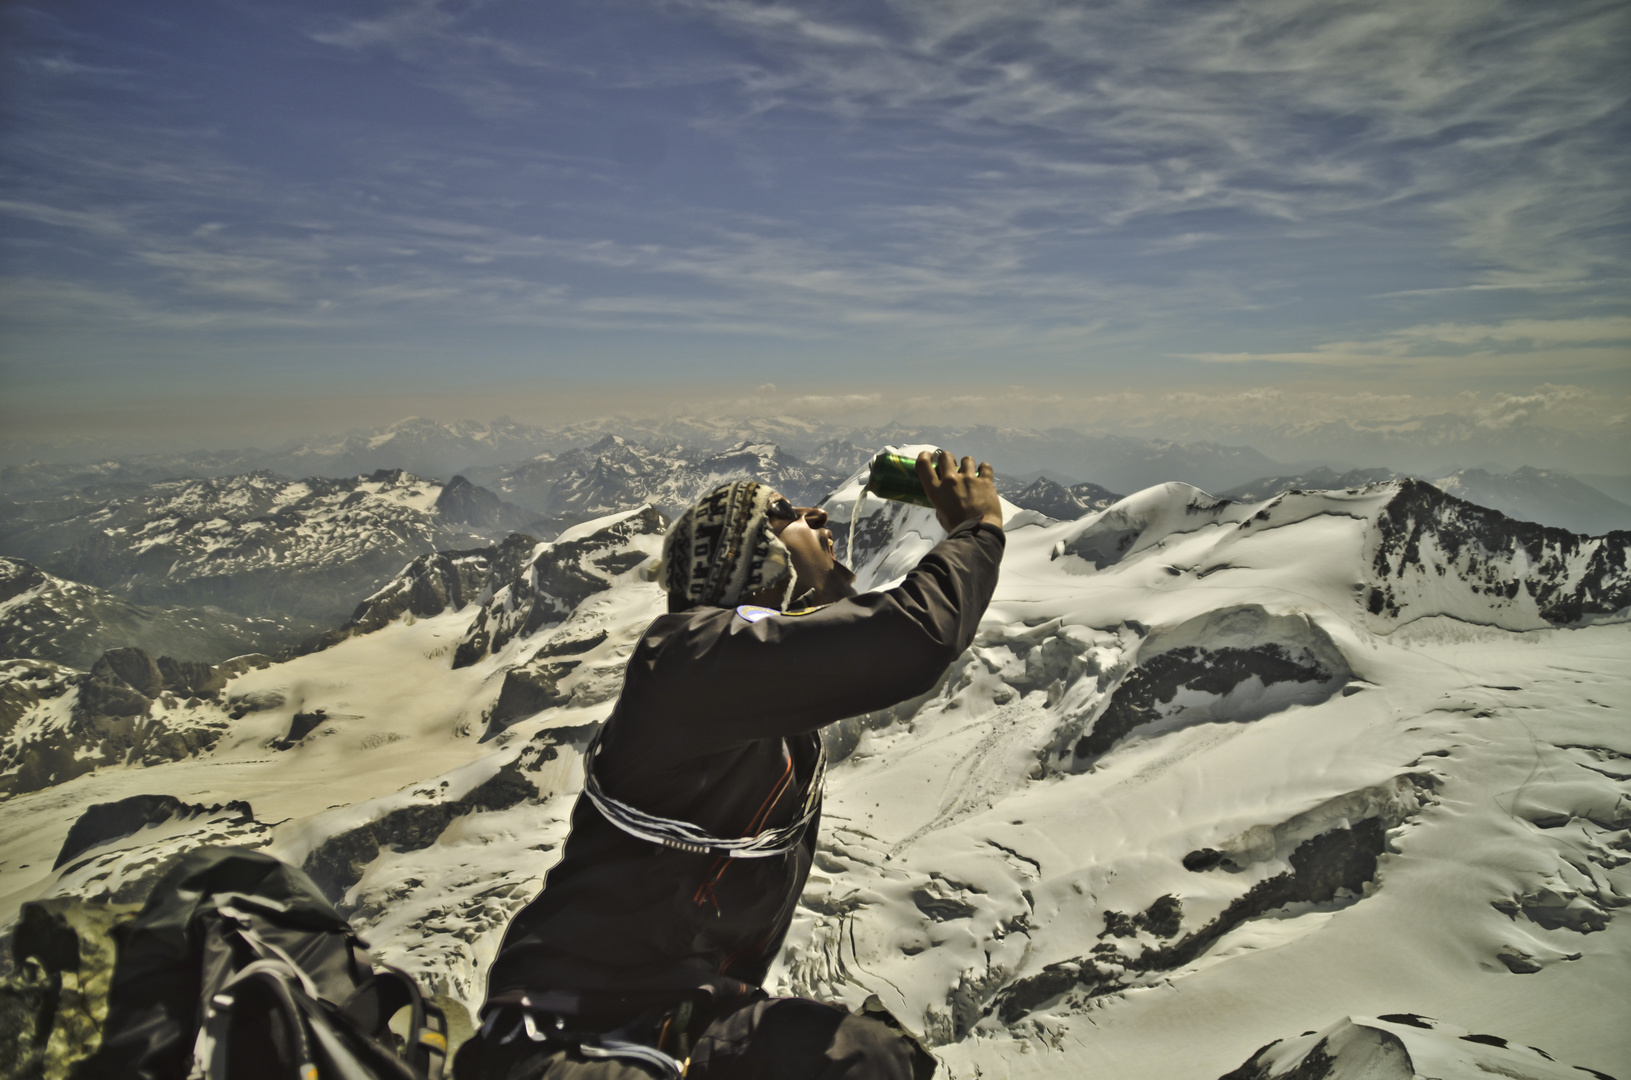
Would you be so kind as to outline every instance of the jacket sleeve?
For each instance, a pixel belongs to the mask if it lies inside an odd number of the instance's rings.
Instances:
[[[632,659],[624,691],[626,715],[653,718],[644,737],[683,756],[711,752],[756,739],[811,731],[845,717],[883,708],[927,691],[970,643],[994,591],[1006,538],[990,524],[967,523],[950,532],[893,590],[850,598],[803,615],[774,615],[753,623],[729,609],[707,608],[666,617],[653,626]]]

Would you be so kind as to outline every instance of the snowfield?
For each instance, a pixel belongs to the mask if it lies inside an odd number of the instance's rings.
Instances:
[[[1625,532],[1590,540],[1516,523],[1408,481],[1238,505],[1176,483],[1148,489],[1073,522],[1012,512],[1000,587],[974,644],[924,697],[833,726],[820,853],[770,989],[859,1005],[874,994],[936,1049],[945,1076],[1218,1079],[1275,1042],[1239,1076],[1445,1077],[1631,1075],[1631,917],[1631,645]],[[663,601],[639,567],[660,545],[660,522],[639,512],[597,520],[527,552],[508,580],[499,560],[436,571],[463,584],[435,591],[424,559],[378,595],[419,597],[381,627],[302,658],[242,670],[213,699],[158,696],[137,725],[218,731],[195,755],[148,765],[114,763],[0,802],[0,919],[46,895],[135,898],[165,857],[199,842],[251,844],[301,866],[343,903],[377,954],[473,1009],[506,919],[538,890],[562,844],[587,739],[610,710],[623,660]],[[928,511],[868,499],[847,545],[859,479],[831,497],[833,528],[867,588],[895,582],[941,535]],[[4,770],[88,730],[72,685],[21,710],[0,738]],[[162,793],[193,809],[57,859],[72,824],[90,804]],[[1347,1071],[1314,1072],[1322,1054]]]

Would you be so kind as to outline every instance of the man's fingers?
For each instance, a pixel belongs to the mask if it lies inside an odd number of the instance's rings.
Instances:
[[[981,462],[978,467],[977,475],[987,479],[994,479],[994,471],[991,465],[987,462]]]
[[[940,450],[937,457],[938,474],[942,480],[950,478],[955,471],[953,456],[948,451]]]
[[[933,458],[932,452],[926,450],[919,453],[916,460],[916,467],[920,481],[925,487],[926,491],[935,491],[940,485],[940,478],[937,474]]]
[[[976,471],[974,459],[970,456],[966,456],[962,458],[960,465],[960,470],[963,475],[971,477],[976,476]]]

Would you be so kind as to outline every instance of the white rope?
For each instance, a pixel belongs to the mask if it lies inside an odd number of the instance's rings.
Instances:
[[[807,788],[800,816],[789,824],[765,830],[751,837],[729,839],[715,836],[695,824],[644,812],[605,793],[595,776],[594,763],[599,750],[601,731],[597,733],[585,755],[586,775],[584,793],[607,820],[622,831],[639,839],[682,852],[732,858],[761,858],[782,855],[794,849],[820,808],[820,790],[826,766],[824,745],[818,756],[815,769]]]

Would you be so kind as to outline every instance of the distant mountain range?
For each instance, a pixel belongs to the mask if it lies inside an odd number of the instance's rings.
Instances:
[[[69,495],[10,504],[0,531],[0,552],[32,561],[53,574],[116,592],[135,604],[219,608],[251,617],[282,614],[331,623],[348,615],[357,599],[390,578],[406,562],[422,552],[484,543],[529,525],[530,516],[459,476],[444,484],[394,469],[346,479],[311,478],[294,481],[269,473],[81,489]]]
[[[891,444],[933,444],[993,462],[1003,473],[1022,474],[1043,470],[1127,492],[1178,478],[1207,488],[1227,486],[1285,471],[1278,463],[1248,447],[1096,435],[1061,428],[1042,431],[988,427],[903,426],[848,428],[783,417],[705,420],[684,417],[661,421],[597,420],[550,429],[507,421],[445,423],[411,417],[375,431],[298,441],[273,450],[250,449],[143,456],[85,464],[31,462],[0,467],[0,492],[19,495],[122,482],[143,482],[186,477],[235,475],[262,470],[288,476],[347,476],[394,468],[429,477],[449,477],[457,473],[488,481],[494,466],[521,467],[528,459],[556,457],[574,449],[599,446],[609,437],[650,449],[684,447],[690,456],[702,457],[746,446],[773,446],[802,462],[848,476],[874,448]]]
[[[851,475],[882,444],[932,444],[993,462],[1000,476],[1045,476],[1065,487],[1088,482],[1110,491],[1135,491],[1174,479],[1235,498],[1259,498],[1274,485],[1313,487],[1342,484],[1341,475],[1441,477],[1454,492],[1521,517],[1592,533],[1624,523],[1631,478],[1611,475],[1573,476],[1563,471],[1521,468],[1510,475],[1472,468],[1428,475],[1381,468],[1338,473],[1330,468],[1287,468],[1283,460],[1388,460],[1388,433],[1359,424],[1292,425],[1268,445],[1280,461],[1246,444],[1254,430],[1239,429],[1240,442],[1109,436],[1056,427],[1043,431],[991,426],[840,426],[783,415],[741,419],[682,416],[668,419],[599,418],[547,428],[501,418],[486,423],[409,418],[369,431],[299,440],[271,450],[248,449],[150,455],[87,463],[31,462],[0,467],[0,492],[18,499],[80,488],[268,471],[284,476],[354,476],[398,468],[430,479],[463,475],[545,519],[579,520],[593,507],[630,506],[634,487],[645,483],[658,506],[675,507],[698,475],[730,465],[721,459],[756,446],[754,466],[772,483],[797,489],[802,498],[819,498],[819,488]],[[1432,418],[1426,444],[1478,461],[1476,435],[1462,418]],[[654,477],[663,459],[689,476]],[[609,474],[621,466],[634,468],[630,481]]]
[[[754,478],[771,485],[797,505],[811,505],[821,500],[861,462],[870,459],[870,452],[834,443],[822,448],[827,463],[855,463],[843,471],[828,464],[814,464],[795,458],[772,443],[739,442],[723,450],[693,449],[677,445],[655,449],[609,434],[588,447],[541,455],[519,463],[471,469],[470,478],[511,502],[562,526],[649,503],[672,517],[714,487],[731,479]]]

